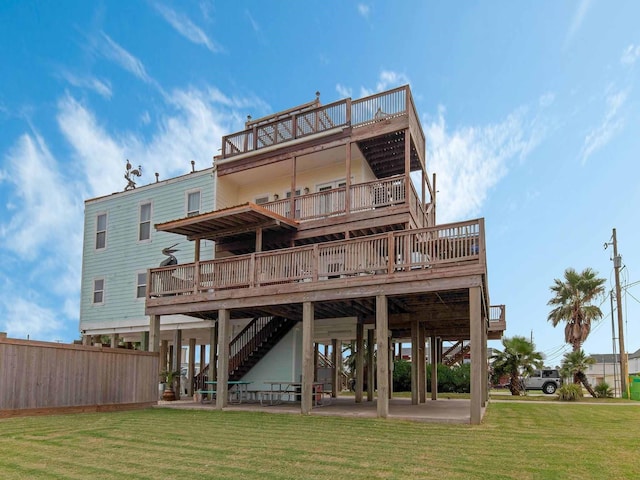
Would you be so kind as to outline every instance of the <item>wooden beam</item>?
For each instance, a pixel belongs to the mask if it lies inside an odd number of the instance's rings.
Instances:
[[[479,287],[469,288],[470,318],[470,324],[471,336],[470,340],[471,346],[471,394],[470,417],[470,424],[481,424],[482,414],[482,399],[483,395],[482,382],[486,380],[486,362],[482,357],[482,342],[483,338],[482,329],[481,300],[481,293]]]
[[[314,355],[313,340],[314,306],[313,302],[303,302],[303,317],[302,360],[302,390],[301,413],[306,415],[310,413],[312,408],[313,380],[313,370],[314,372],[313,359]]]
[[[438,389],[437,360],[437,346],[438,342],[436,336],[431,336],[429,344],[430,344],[430,355],[431,377],[431,400],[437,400]]]
[[[155,352],[159,352],[160,348],[160,322],[161,320],[159,315],[150,315],[149,344],[149,351]]]
[[[361,403],[363,394],[364,376],[364,324],[359,320],[356,326],[356,372],[355,381],[356,379],[355,388],[355,403]]]
[[[193,388],[195,375],[195,364],[196,338],[190,338],[189,341],[188,369],[188,380],[187,391],[189,396],[193,398],[194,392]]]
[[[367,399],[368,402],[372,402],[374,394],[374,377],[375,379],[374,370],[374,352],[375,332],[372,328],[367,331]]]
[[[419,373],[418,368],[418,334],[419,322],[416,316],[411,323],[411,355],[412,359],[411,364],[411,399],[412,405],[417,405],[419,402],[419,386],[418,377]]]
[[[221,309],[218,313],[218,365],[216,389],[216,409],[222,409],[227,406],[228,400],[229,358],[229,311],[225,309]]]
[[[217,320],[214,325],[210,329],[210,338],[209,343],[210,347],[209,354],[209,361],[208,380],[217,380],[217,374],[218,344],[218,337],[219,339],[218,330],[219,332]]]
[[[418,323],[418,349],[419,353],[418,374],[419,403],[426,403],[426,371],[425,328],[423,323]]]
[[[332,389],[331,396],[336,399],[339,389],[339,377],[340,373],[339,358],[339,342],[336,338],[331,340],[332,354],[332,361],[333,365],[332,372]]]
[[[377,416],[383,418],[387,418],[389,413],[389,400],[388,396],[389,392],[388,362],[389,350],[388,311],[387,298],[385,295],[376,295],[376,315],[377,319],[376,324],[377,348]]]
[[[174,331],[173,350],[173,356],[171,370],[174,372],[180,371],[181,365],[182,341],[182,333],[181,329],[177,329]],[[179,400],[181,395],[181,379],[179,374],[174,379],[174,392],[177,400]]]

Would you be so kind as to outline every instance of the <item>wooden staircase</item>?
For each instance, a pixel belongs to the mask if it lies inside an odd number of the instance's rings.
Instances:
[[[239,380],[285,336],[297,322],[283,317],[256,317],[230,342],[229,351],[229,380],[234,381]],[[203,370],[194,377],[194,389],[202,389],[208,379],[209,365],[206,365]]]
[[[443,364],[450,367],[458,363],[462,363],[465,356],[467,354],[470,352],[470,342],[458,341],[445,352],[443,354]]]

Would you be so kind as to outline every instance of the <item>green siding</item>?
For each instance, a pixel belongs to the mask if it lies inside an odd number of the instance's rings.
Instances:
[[[136,298],[137,274],[158,266],[166,257],[161,253],[162,249],[178,242],[179,251],[174,254],[180,263],[194,262],[194,243],[178,235],[155,231],[154,225],[186,216],[186,192],[201,189],[201,213],[215,210],[213,168],[164,181],[140,187],[136,189],[86,201],[85,210],[80,322],[80,330],[89,330],[113,327],[120,321],[140,320],[146,323],[144,298]],[[152,202],[151,221],[151,238],[147,241],[138,241],[140,204]],[[107,213],[106,249],[95,251],[96,231],[96,218],[99,213]],[[100,305],[93,305],[93,282],[95,278],[105,278],[104,303]],[[201,260],[213,258],[214,244],[210,241],[202,241]]]

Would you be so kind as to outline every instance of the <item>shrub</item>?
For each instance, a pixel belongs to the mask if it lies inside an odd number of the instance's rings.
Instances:
[[[613,397],[613,392],[611,388],[608,384],[607,382],[602,381],[596,385],[594,390],[599,398],[609,398]]]
[[[582,387],[577,384],[565,384],[560,387],[557,391],[558,400],[563,401],[576,401],[583,397]]]
[[[397,392],[411,391],[411,363],[405,360],[394,360],[393,383],[393,390]]]

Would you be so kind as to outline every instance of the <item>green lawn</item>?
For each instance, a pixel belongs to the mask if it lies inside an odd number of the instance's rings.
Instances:
[[[0,421],[0,478],[117,479],[184,479],[211,478],[258,479],[368,479],[372,478],[415,479],[433,478],[440,479],[606,479],[638,478],[640,470],[640,405],[604,405],[522,402],[492,402],[481,426],[412,423],[408,422],[244,412],[193,411],[155,408],[141,411],[5,419]]]

